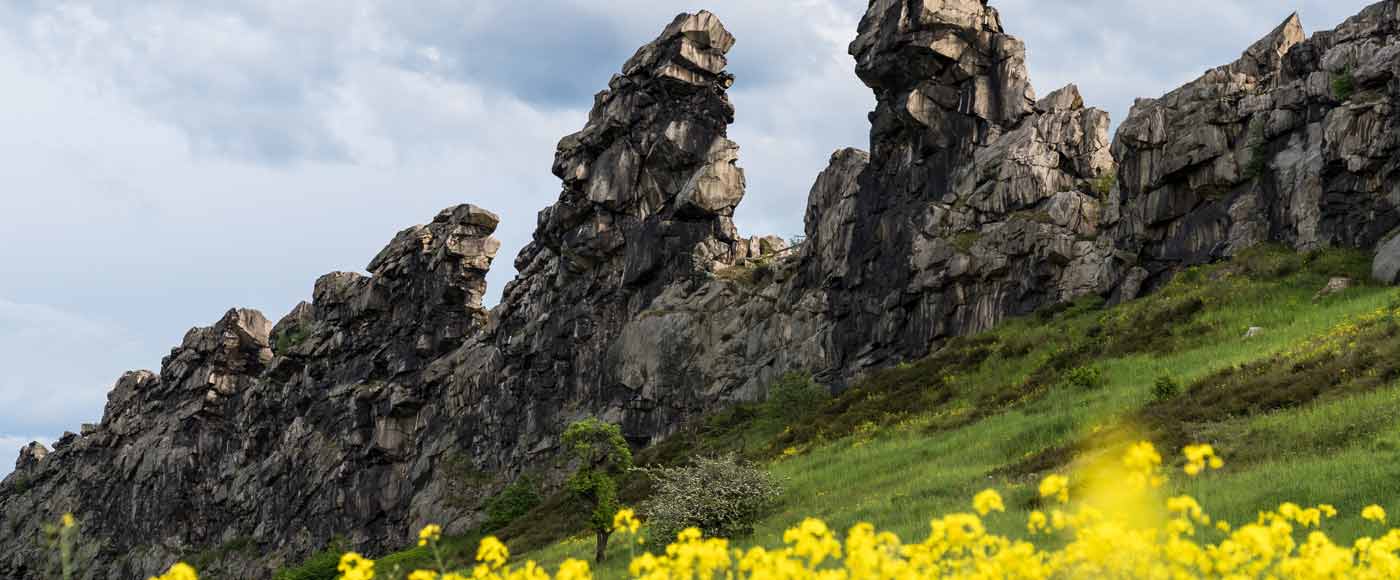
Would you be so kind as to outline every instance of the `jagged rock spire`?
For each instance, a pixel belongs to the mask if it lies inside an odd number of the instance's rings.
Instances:
[[[1111,289],[1119,265],[1112,258],[1112,240],[1099,239],[1102,222],[1112,215],[1091,183],[1112,171],[1106,112],[1086,108],[1076,87],[1070,85],[1037,102],[1027,74],[1024,44],[1004,32],[997,11],[982,0],[872,0],[850,49],[859,77],[876,93],[869,162],[850,154],[838,155],[820,181],[808,210],[809,232],[820,260],[808,261],[808,278],[827,280],[838,327],[831,358],[846,377],[869,367],[923,355],[942,338],[988,328],[1007,316],[1026,313],[1044,304]]]
[[[542,249],[564,258],[566,271],[616,269],[630,285],[650,280],[671,261],[680,265],[660,278],[668,279],[731,257],[737,237],[731,218],[744,192],[744,173],[737,165],[738,146],[725,137],[735,111],[726,93],[734,78],[724,70],[734,38],[712,13],[680,14],[655,40],[639,49],[597,97],[585,128],[561,140],[552,169],[565,185],[558,203],[542,211],[534,242],[520,257],[527,265]]]

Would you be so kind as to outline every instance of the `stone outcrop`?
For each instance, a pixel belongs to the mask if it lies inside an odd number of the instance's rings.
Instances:
[[[38,578],[47,560],[35,551],[34,533],[66,511],[77,513],[87,539],[79,555],[89,578],[145,578],[177,559],[216,554],[210,573],[234,577],[266,577],[283,558],[304,556],[339,534],[364,547],[382,546],[403,536],[410,523],[468,518],[449,507],[477,493],[443,477],[421,486],[434,473],[470,464],[456,458],[455,426],[443,419],[450,413],[466,413],[458,404],[427,404],[449,394],[424,377],[427,366],[478,333],[487,316],[480,303],[486,272],[500,243],[490,237],[498,218],[472,205],[446,209],[430,224],[402,231],[368,266],[372,276],[335,272],[316,281],[313,303],[301,305],[275,326],[256,310],[232,310],[212,326],[192,329],[162,362],[160,373],[128,372],[112,388],[102,421],[79,436],[68,436],[46,457],[41,446],[28,449],[0,495],[8,540],[0,542],[0,578]]]
[[[1372,274],[1375,280],[1386,284],[1400,284],[1400,231],[1398,231],[1379,247],[1373,266]]]
[[[210,327],[192,329],[156,372],[129,372],[115,383],[101,422],[64,435],[52,447],[28,446],[0,488],[0,578],[39,578],[38,529],[69,510],[82,521],[84,578],[143,578],[175,560],[197,558],[211,576],[261,578],[341,537],[356,550],[377,554],[407,544],[412,530],[431,521],[460,533],[479,521],[483,499],[528,469],[558,483],[558,436],[571,421],[591,415],[621,424],[629,442],[645,446],[725,404],[762,399],[775,377],[799,369],[838,389],[868,371],[926,355],[947,338],[988,328],[1006,318],[1086,295],[1126,301],[1152,289],[1182,266],[1226,258],[1256,243],[1283,242],[1303,250],[1345,245],[1377,250],[1374,277],[1392,283],[1400,274],[1400,150],[1400,1],[1379,2],[1335,29],[1306,38],[1293,17],[1234,62],[1158,99],[1141,99],[1110,144],[1107,114],[1086,106],[1073,84],[1037,100],[1026,73],[1024,45],[1003,31],[998,13],[983,0],[872,0],[851,48],[858,76],[875,92],[870,151],[837,150],[810,190],[802,243],[738,234],[732,218],[746,191],[737,146],[726,135],[734,116],[725,59],[735,40],[712,13],[682,14],[632,57],[597,96],[584,129],[560,141],[552,170],[563,182],[558,201],[540,213],[533,239],[515,258],[518,275],[492,310],[482,307],[486,275],[498,250],[495,214],[471,205],[457,206],[395,236],[363,273],[336,272],[316,280],[311,298],[274,324],[257,311],[234,309]]]
[[[1119,163],[1120,198],[1123,205],[1123,246],[1140,255],[1152,287],[1181,266],[1226,258],[1261,242],[1282,242],[1303,251],[1336,246],[1371,248],[1400,223],[1400,30],[1400,9],[1393,0],[1372,5],[1334,29],[1306,37],[1296,14],[1250,48],[1236,62],[1208,71],[1204,76],[1158,99],[1140,99],[1119,129],[1112,152]]]
[[[1008,316],[1029,313],[1046,304],[1111,290],[1125,264],[1115,256],[1114,242],[1100,233],[1110,215],[1093,183],[1112,172],[1106,113],[1086,107],[1075,86],[1067,86],[1038,101],[1027,77],[1024,44],[1003,31],[997,11],[980,0],[928,0],[901,2],[872,1],[851,49],[858,75],[876,94],[869,161],[840,153],[820,180],[842,185],[849,193],[838,199],[814,199],[806,217],[819,231],[809,233],[824,258],[811,264],[825,279],[840,342],[830,356],[844,377],[925,354],[943,338],[989,328]]]

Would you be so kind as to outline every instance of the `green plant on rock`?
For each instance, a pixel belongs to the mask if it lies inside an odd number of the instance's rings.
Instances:
[[[1117,176],[1115,171],[1108,171],[1095,178],[1091,183],[1091,187],[1094,193],[1098,195],[1101,199],[1108,196],[1117,182]]]
[[[750,534],[755,524],[775,506],[782,492],[780,482],[768,472],[754,465],[738,460],[734,453],[712,458],[697,457],[689,466],[642,470],[653,480],[655,492],[641,509],[647,515],[652,544],[661,548],[674,541],[678,533],[687,528],[698,528],[708,537],[736,538]]]
[[[607,423],[593,417],[571,424],[563,435],[562,441],[566,449],[580,463],[577,470],[569,479],[567,487],[581,509],[587,512],[589,529],[596,534],[595,560],[600,563],[605,560],[607,543],[612,531],[613,517],[619,510],[617,477],[632,467],[632,455],[618,425]]]
[[[274,339],[273,350],[278,353],[284,353],[290,349],[294,348],[303,342],[310,336],[310,332],[300,327],[293,327],[278,334]]]
[[[1356,90],[1356,85],[1354,76],[1351,67],[1347,66],[1339,73],[1333,76],[1332,81],[1332,89],[1335,96],[1341,101],[1347,101],[1353,96]]]

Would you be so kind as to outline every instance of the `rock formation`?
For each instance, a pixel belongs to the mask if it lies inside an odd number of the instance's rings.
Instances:
[[[812,265],[822,269],[840,342],[830,358],[844,376],[926,354],[941,338],[987,329],[1008,316],[1029,313],[1047,304],[1111,290],[1123,266],[1111,239],[1101,235],[1105,196],[1092,185],[1112,171],[1106,112],[1087,108],[1072,84],[1037,102],[1025,68],[1025,47],[1003,31],[997,11],[980,0],[898,2],[872,1],[850,50],[859,76],[876,93],[869,162],[854,163],[850,155],[838,156],[823,178],[856,185],[847,201],[808,210],[809,223],[841,224],[808,233],[827,258]]]
[[[1227,258],[1248,247],[1267,241],[1286,243],[1303,251],[1336,246],[1372,248],[1400,224],[1400,25],[1400,8],[1393,0],[1372,5],[1336,28],[1306,37],[1296,14],[1246,51],[1238,61],[1218,68],[1159,99],[1139,99],[1117,133],[1113,153],[1118,162],[1123,210],[1122,245],[1140,256],[1150,286],[1159,283],[1180,266]]]
[[[1087,106],[1072,84],[1038,100],[1027,78],[1024,49],[984,0],[872,0],[851,48],[858,75],[877,95],[869,151],[837,150],[811,189],[805,215],[806,242],[793,247],[773,236],[740,237],[731,219],[745,192],[737,145],[726,137],[733,116],[725,58],[735,40],[709,12],[681,15],[631,58],[596,99],[585,128],[559,142],[553,170],[564,184],[557,203],[541,212],[533,240],[515,259],[519,274],[490,313],[482,307],[486,273],[498,250],[495,214],[469,204],[445,210],[429,224],[401,231],[361,274],[332,272],[316,282],[312,298],[274,324],[254,310],[232,310],[211,327],[192,329],[156,372],[134,371],[117,380],[101,422],[61,438],[52,449],[26,447],[0,489],[0,578],[30,579],[43,574],[37,529],[70,510],[83,522],[85,578],[142,578],[177,559],[193,559],[217,576],[260,578],[341,536],[355,549],[372,553],[402,547],[416,527],[435,521],[458,533],[479,521],[483,498],[528,469],[557,476],[558,436],[569,422],[592,414],[623,425],[625,437],[640,447],[675,432],[690,419],[737,401],[757,400],[784,371],[805,370],[838,389],[869,370],[925,355],[947,337],[978,331],[1046,305],[1090,295],[1125,301],[1157,286],[1181,266],[1226,258],[1251,245],[1274,240],[1305,250],[1330,246],[1378,248],[1374,275],[1390,283],[1400,276],[1400,1],[1380,2],[1333,30],[1305,38],[1295,17],[1229,64],[1161,98],[1139,101],[1110,145],[1107,114]]]

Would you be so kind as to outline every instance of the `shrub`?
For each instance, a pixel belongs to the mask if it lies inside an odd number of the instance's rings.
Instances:
[[[1094,390],[1105,386],[1106,382],[1100,369],[1093,366],[1082,366],[1071,369],[1062,376],[1060,383],[1063,386],[1077,388],[1085,390]]]
[[[1252,179],[1262,177],[1268,168],[1268,145],[1265,133],[1265,128],[1263,122],[1256,122],[1250,126],[1247,141],[1250,157],[1245,168],[1245,177]]]
[[[290,349],[294,348],[302,343],[310,336],[310,332],[300,327],[295,327],[288,330],[285,330],[277,335],[274,340],[273,349],[275,353],[284,353]]]
[[[1182,387],[1180,383],[1172,377],[1167,375],[1157,377],[1153,385],[1152,392],[1154,400],[1159,401],[1167,400],[1175,397],[1181,393]]]
[[[791,372],[784,375],[775,383],[770,385],[766,405],[770,415],[791,422],[802,418],[817,410],[831,395],[827,388],[815,382],[809,373]]]
[[[534,478],[527,475],[506,486],[501,492],[487,500],[485,510],[487,518],[483,524],[483,530],[488,532],[497,530],[504,527],[527,513],[541,503],[541,498],[537,490],[538,485]]]
[[[1111,192],[1117,181],[1116,171],[1110,171],[1102,174],[1091,182],[1091,186],[1094,193],[1101,198],[1106,198]]]
[[[346,548],[342,539],[338,538],[333,540],[327,548],[314,554],[296,566],[279,570],[274,576],[274,580],[333,580],[339,576],[337,568],[341,555]]]
[[[1351,68],[1348,66],[1340,73],[1334,76],[1332,80],[1332,88],[1335,95],[1340,101],[1345,101],[1349,100],[1356,90],[1354,77]]]
[[[650,540],[654,545],[663,547],[676,539],[678,532],[693,526],[714,537],[737,538],[751,533],[756,522],[775,506],[782,491],[781,485],[770,473],[739,460],[732,454],[714,458],[696,458],[690,466],[642,470],[655,482],[654,495],[641,507],[648,518]]]

